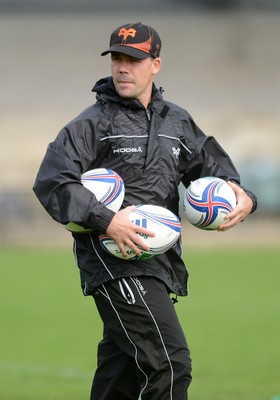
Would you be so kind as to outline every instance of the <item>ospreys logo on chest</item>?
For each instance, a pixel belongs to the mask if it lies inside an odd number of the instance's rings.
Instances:
[[[172,147],[173,156],[174,154],[176,158],[178,158],[180,154],[180,148],[178,148]]]
[[[116,153],[142,153],[142,149],[141,146],[137,146],[139,147],[125,147],[114,149],[113,150],[114,155]]]

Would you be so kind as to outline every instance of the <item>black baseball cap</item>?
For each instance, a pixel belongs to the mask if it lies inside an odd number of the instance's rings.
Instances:
[[[134,58],[139,59],[144,59],[150,57],[156,58],[159,57],[161,48],[161,41],[159,36],[157,32],[151,27],[140,22],[136,22],[134,23],[129,23],[121,26],[114,30],[111,35],[110,44],[110,48],[102,53],[101,52],[101,56],[105,56],[109,53],[114,52],[122,53]]]

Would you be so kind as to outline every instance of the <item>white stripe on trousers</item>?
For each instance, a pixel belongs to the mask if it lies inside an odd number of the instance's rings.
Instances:
[[[173,400],[173,393],[174,375],[173,368],[168,352],[158,325],[154,316],[152,312],[145,301],[143,296],[138,286],[132,277],[129,278],[135,287],[144,305],[147,310],[153,321],[157,331],[169,364],[171,377],[170,378],[170,400]],[[108,299],[110,303],[112,308],[117,316],[117,317],[124,332],[129,341],[135,349],[135,356],[134,356],[136,364],[138,368],[145,377],[146,383],[141,391],[140,396],[141,396],[148,384],[148,377],[140,366],[137,358],[138,354],[137,346],[133,341],[129,335],[123,323],[120,315],[113,304],[112,300],[104,284],[102,286],[105,293],[103,291],[99,290],[100,293]],[[125,277],[121,280],[126,282]]]
[[[119,321],[123,329],[125,334],[129,341],[131,343],[135,350],[135,354],[134,358],[137,366],[138,368],[145,377],[146,383],[142,390],[141,391],[140,396],[147,386],[148,382],[148,377],[139,365],[137,355],[138,357],[138,351],[137,347],[133,341],[130,337],[124,325],[118,312],[114,306],[109,294],[104,284],[102,286],[106,294],[106,297],[109,301],[113,309],[116,314]],[[99,292],[103,294],[101,291]]]

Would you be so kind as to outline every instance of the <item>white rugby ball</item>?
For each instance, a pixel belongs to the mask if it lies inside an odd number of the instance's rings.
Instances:
[[[201,229],[208,230],[217,230],[221,224],[225,222],[225,216],[232,212],[236,205],[236,196],[234,191],[227,183],[227,182],[219,178],[213,177],[203,177],[192,182],[186,190],[184,196],[183,205],[184,213],[191,224]]]
[[[127,250],[128,254],[127,257],[123,257],[117,244],[111,239],[104,235],[100,235],[100,242],[103,248],[109,253],[117,257],[131,260],[148,258],[152,256],[161,254],[165,252],[169,249],[176,243],[180,236],[181,230],[181,223],[178,217],[174,213],[167,209],[156,205],[138,205],[129,215],[130,220],[137,225],[146,228],[156,234],[152,237],[139,233],[142,240],[150,246],[150,251],[144,251],[144,249],[139,257],[127,245]]]
[[[89,190],[96,196],[97,200],[103,203],[107,207],[114,212],[118,212],[123,202],[125,191],[124,183],[121,177],[114,171],[109,169],[101,168],[97,168],[86,172],[81,175],[81,182],[85,188]],[[77,233],[85,233],[93,231],[91,228],[85,228],[73,222],[70,222],[64,226],[69,231]]]
[[[104,234],[99,236],[99,240],[101,245],[105,251],[114,256],[118,258],[129,260],[141,260],[153,257],[153,255],[148,253],[144,251],[141,251],[141,254],[138,256],[129,246],[125,245],[126,253],[127,251],[127,256],[125,257],[123,256],[119,247],[115,241],[109,237]]]

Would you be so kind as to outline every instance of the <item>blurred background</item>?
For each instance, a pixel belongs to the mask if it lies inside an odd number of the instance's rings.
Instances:
[[[242,177],[242,183],[257,194],[259,202],[258,211],[226,234],[202,231],[187,223],[182,214],[184,255],[190,274],[190,296],[176,304],[178,314],[188,338],[194,362],[194,380],[191,390],[192,400],[280,400],[279,312],[280,176],[280,46],[280,0],[4,0],[0,0],[0,222],[0,313],[1,317],[0,400],[76,400],[87,399],[96,362],[95,350],[102,333],[102,325],[90,297],[85,301],[80,289],[78,272],[72,252],[72,237],[67,231],[49,217],[32,192],[32,187],[47,146],[66,123],[95,101],[91,88],[98,79],[110,75],[110,59],[99,54],[108,47],[111,32],[121,24],[137,20],[151,25],[159,32],[163,43],[162,54],[163,66],[156,80],[157,86],[163,86],[165,98],[187,109],[198,125],[206,134],[214,135],[231,156]]]
[[[139,20],[151,25],[159,32],[163,43],[162,55],[163,67],[155,82],[165,89],[165,98],[187,109],[198,125],[206,134],[214,135],[230,155],[242,175],[242,183],[257,194],[259,201],[258,211],[243,224],[224,236],[202,232],[190,226],[186,228],[188,246],[228,244],[235,240],[240,244],[280,244],[279,218],[280,214],[280,50],[278,41],[280,36],[280,0],[151,0],[101,0],[0,0],[0,41],[1,57],[0,132],[1,136],[0,159],[0,209],[1,221],[0,240],[2,245],[61,245],[71,243],[71,236],[47,215],[32,192],[32,185],[48,144],[66,123],[95,101],[91,88],[98,79],[110,74],[109,57],[100,57],[100,53],[107,48],[112,30],[123,23]]]

